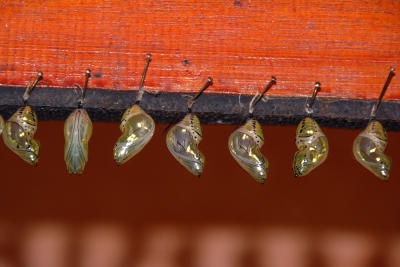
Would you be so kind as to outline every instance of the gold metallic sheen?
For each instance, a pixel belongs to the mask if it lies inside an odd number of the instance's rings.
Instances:
[[[4,120],[2,116],[0,114],[0,134],[1,134],[4,128]]]
[[[8,148],[16,154],[22,159],[31,165],[36,166],[38,162],[39,157],[40,145],[38,141],[33,138],[36,132],[37,128],[37,117],[36,113],[32,110],[30,106],[25,106],[18,109],[5,124],[2,135],[4,142]]]
[[[77,109],[71,113],[65,122],[64,127],[65,146],[64,149],[64,158],[67,168],[68,172],[71,174],[82,174],[83,171],[88,160],[88,144],[91,137],[93,128],[91,120],[85,109]]]
[[[328,141],[325,135],[320,128],[316,121],[308,117],[300,122],[297,128],[296,135],[296,145],[298,149],[294,156],[293,169],[295,177],[305,176],[325,161],[328,155],[329,146],[328,145]]]
[[[171,153],[175,158],[180,163],[195,176],[200,177],[204,167],[205,162],[205,158],[203,154],[199,151],[198,146],[202,138],[202,128],[199,120],[197,116],[191,113],[188,113],[183,120],[170,129],[167,135],[166,139],[167,147]]]
[[[114,147],[114,159],[118,165],[120,165],[126,162],[142,150],[146,144],[150,141],[154,133],[155,128],[155,124],[152,118],[136,104],[132,107],[127,109],[124,113],[122,117],[120,128],[122,132],[121,136],[117,142]]]
[[[230,151],[235,160],[239,163],[239,165],[243,168],[258,182],[262,184],[265,182],[268,172],[269,165],[268,160],[264,157],[260,151],[261,147],[263,146],[264,140],[263,132],[261,126],[257,121],[253,119],[249,119],[244,125],[236,130],[230,135],[228,145]]]
[[[391,165],[391,158],[383,153],[385,149],[387,144],[387,135],[385,130],[379,121],[372,120],[367,126],[365,130],[358,135],[354,142],[353,147],[353,153],[356,159],[359,163],[370,171],[379,178],[385,181],[389,180]]]

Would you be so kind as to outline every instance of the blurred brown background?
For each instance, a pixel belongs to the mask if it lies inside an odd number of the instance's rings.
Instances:
[[[120,133],[118,123],[94,123],[94,133],[90,142],[89,161],[83,176],[71,176],[67,174],[63,159],[63,122],[40,122],[37,135],[42,149],[38,168],[30,167],[2,145],[0,156],[2,171],[0,182],[0,266],[28,266],[207,266],[400,266],[400,221],[399,202],[400,142],[399,133],[390,131],[387,152],[393,159],[391,182],[380,181],[357,163],[352,154],[352,143],[359,130],[323,129],[330,143],[329,159],[310,175],[300,179],[294,179],[291,168],[292,158],[296,148],[294,142],[295,126],[263,126],[266,143],[262,150],[270,162],[270,173],[265,185],[258,184],[238,166],[228,151],[227,138],[236,126],[206,125],[200,148],[206,157],[206,166],[202,177],[198,179],[185,170],[169,153],[165,144],[164,125],[158,125],[154,137],[143,151],[123,166],[117,167],[112,158],[112,148]],[[71,265],[72,258],[80,262]],[[108,255],[112,258],[108,260],[102,259]]]

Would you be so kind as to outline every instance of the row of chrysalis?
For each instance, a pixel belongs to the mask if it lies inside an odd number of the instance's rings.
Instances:
[[[273,76],[261,94],[256,94],[250,102],[247,121],[230,135],[228,145],[230,151],[234,159],[259,183],[265,183],[269,167],[268,161],[262,154],[260,150],[264,142],[263,132],[260,124],[253,116],[254,107],[260,101],[267,90],[277,82]],[[168,131],[166,138],[167,147],[173,156],[188,170],[199,178],[204,168],[205,158],[197,147],[202,138],[202,128],[198,117],[192,113],[191,108],[195,101],[208,86],[212,84],[212,79],[208,78],[206,83],[199,92],[189,102],[186,116]],[[37,114],[26,104],[31,91],[44,76],[40,71],[37,78],[27,89],[23,97],[24,101],[24,106],[18,109],[5,124],[0,115],[0,132],[6,145],[15,153],[30,164],[36,166],[39,158],[40,144],[34,137],[37,127]],[[120,127],[122,134],[115,145],[114,150],[114,159],[118,165],[125,163],[142,150],[152,137],[155,129],[154,120],[139,106],[144,93],[143,86],[144,80],[151,57],[148,53],[146,63],[135,104],[124,112]],[[382,180],[388,180],[391,166],[391,160],[384,152],[387,142],[386,132],[380,123],[375,119],[375,115],[384,94],[394,74],[394,69],[392,68],[378,100],[371,112],[371,118],[367,128],[354,140],[353,151],[356,160]],[[321,84],[317,82],[312,96],[305,109],[308,116],[299,123],[296,133],[296,145],[299,149],[295,154],[293,164],[294,175],[298,177],[306,175],[324,162],[328,154],[328,140],[317,123],[312,117],[312,107]],[[79,87],[82,93],[78,101],[78,107],[70,114],[65,123],[64,130],[65,141],[64,158],[69,174],[81,174],[88,159],[88,143],[92,133],[92,122],[87,112],[83,107],[90,73],[87,69],[84,88]]]

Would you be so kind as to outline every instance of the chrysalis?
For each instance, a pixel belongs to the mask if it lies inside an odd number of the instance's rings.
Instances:
[[[2,116],[0,114],[0,133],[1,135],[4,128],[4,120]]]
[[[204,167],[205,159],[204,155],[199,151],[198,146],[202,138],[202,128],[199,120],[197,116],[193,114],[187,114],[183,120],[176,125],[172,127],[169,131],[167,135],[167,146],[172,155],[187,169],[196,176],[200,177]]]
[[[293,164],[293,168],[295,177],[298,177],[306,175],[323,163],[326,159],[328,155],[328,141],[326,137],[318,125],[316,121],[308,117],[300,122],[297,128],[296,135],[296,145],[299,150],[295,154]]]
[[[65,146],[64,147],[64,158],[67,168],[68,172],[71,174],[82,174],[83,171],[88,160],[88,144],[92,134],[92,129],[93,129],[91,120],[85,109],[81,108],[82,107],[90,75],[90,70],[86,70],[85,83],[84,88],[80,90],[82,90],[82,95],[78,103],[79,108],[74,110],[69,116],[65,122],[64,127]]]
[[[147,58],[136,100],[136,104],[130,108],[127,109],[122,116],[120,128],[122,132],[121,136],[118,140],[114,147],[114,159],[118,166],[126,162],[142,150],[152,137],[155,129],[155,124],[153,120],[139,105],[142,99],[144,92],[143,86],[149,63],[151,59],[151,55],[147,53]]]
[[[37,128],[37,114],[26,104],[30,96],[30,92],[35,88],[37,84],[43,77],[43,73],[39,72],[35,80],[26,90],[23,97],[24,103],[25,105],[17,110],[5,124],[2,134],[3,140],[7,147],[30,165],[37,166],[39,158],[40,145],[38,141],[34,139]]]
[[[65,123],[64,128],[65,145],[64,152],[64,159],[66,163],[68,172],[71,174],[82,174],[85,166],[88,160],[88,143],[91,137],[93,128],[91,120],[85,109],[77,109],[70,114]]]
[[[388,181],[389,179],[391,164],[391,158],[383,153],[385,149],[387,144],[387,137],[386,132],[380,122],[374,120],[369,123],[365,130],[358,135],[354,142],[353,147],[353,152],[355,157],[358,162],[378,177],[383,180]]]
[[[34,135],[37,129],[37,117],[36,113],[32,110],[30,106],[25,106],[18,109],[6,123],[2,134],[3,140],[7,147],[20,157],[22,159],[31,165],[36,166],[39,159],[39,155],[40,145],[38,141],[34,139]]]
[[[140,152],[153,136],[155,128],[155,124],[152,118],[144,111],[138,105],[134,105],[134,106],[126,110],[122,117],[120,128],[122,132],[121,136],[117,142],[114,148],[114,158],[117,164],[120,165],[124,163]]]
[[[394,68],[391,68],[388,77],[377,102],[373,107],[370,115],[371,119],[365,130],[358,135],[353,144],[353,153],[357,161],[363,166],[379,178],[385,181],[389,180],[391,165],[391,158],[383,153],[387,144],[387,134],[381,123],[375,119],[377,111],[381,103],[384,94],[394,74]]]
[[[244,125],[236,130],[230,135],[229,140],[228,146],[231,153],[234,158],[239,164],[243,168],[259,183],[264,184],[268,173],[269,166],[268,161],[262,154],[260,150],[264,142],[264,138],[262,129],[260,124],[254,119],[249,119]]]
[[[195,176],[200,177],[204,167],[205,161],[204,155],[199,151],[198,146],[202,138],[202,128],[198,117],[192,113],[191,108],[195,101],[212,82],[212,78],[208,78],[207,83],[202,88],[197,95],[190,100],[188,104],[188,113],[183,120],[171,128],[168,133],[166,139],[167,146],[173,157]]]
[[[295,177],[305,176],[325,161],[328,155],[328,141],[326,137],[320,128],[316,121],[309,117],[307,117],[300,122],[297,128],[296,135],[296,145],[299,150],[295,154],[293,164],[293,169]],[[306,106],[306,113],[313,113],[311,108],[315,100],[317,94],[320,89],[320,83],[316,81],[314,92],[310,101]]]
[[[263,131],[258,121],[252,118],[255,105],[259,102],[265,93],[272,85],[276,83],[276,78],[272,76],[271,80],[260,95],[255,95],[249,105],[249,117],[245,124],[236,130],[229,136],[228,147],[233,157],[239,164],[245,170],[259,183],[264,184],[268,173],[269,164],[267,159],[262,154],[260,150],[263,145],[264,141]]]

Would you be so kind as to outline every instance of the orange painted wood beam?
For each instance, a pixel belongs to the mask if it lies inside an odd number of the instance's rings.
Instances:
[[[82,83],[84,70],[89,67],[94,74],[89,85],[93,88],[116,90],[136,90],[140,81],[140,76],[144,66],[146,53],[152,53],[153,57],[145,84],[148,90],[168,92],[195,92],[208,76],[214,77],[214,84],[205,93],[232,94],[252,94],[262,89],[272,74],[277,77],[277,84],[267,93],[276,96],[311,96],[315,80],[322,83],[321,97],[360,99],[377,99],[391,65],[400,67],[400,2],[385,0],[380,1],[342,0],[320,1],[282,0],[267,1],[245,0],[201,0],[129,1],[101,0],[83,1],[53,0],[45,1],[31,0],[27,1],[1,1],[0,6],[0,86],[26,86],[39,69],[44,72],[44,79],[39,86],[49,87],[72,88],[74,83]],[[395,77],[385,96],[384,100],[400,100],[400,80]]]

